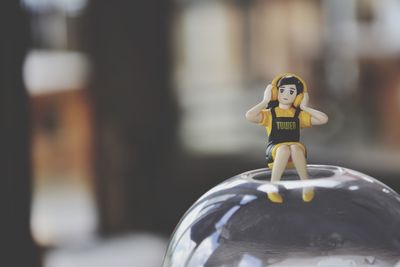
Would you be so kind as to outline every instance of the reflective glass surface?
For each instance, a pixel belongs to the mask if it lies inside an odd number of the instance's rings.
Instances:
[[[270,171],[266,169],[253,170],[233,177],[214,187],[193,204],[180,221],[170,241],[164,261],[163,267],[238,266],[238,267],[291,266],[345,267],[350,266],[400,266],[400,200],[400,196],[390,188],[373,178],[353,170],[332,166],[308,165],[310,180],[300,180],[295,170],[287,170],[282,177],[282,181],[276,184],[269,183]],[[310,202],[303,202],[302,197],[302,189],[311,187],[315,188],[315,198]],[[267,193],[278,190],[284,200],[281,204],[271,202],[267,197]]]

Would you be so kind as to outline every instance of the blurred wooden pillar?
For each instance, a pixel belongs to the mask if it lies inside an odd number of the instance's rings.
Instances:
[[[30,225],[31,182],[30,133],[28,101],[22,78],[22,65],[28,45],[29,27],[27,16],[22,11],[18,0],[1,1],[0,8],[0,32],[1,36],[0,47],[0,153],[0,175],[1,179],[0,194],[0,237],[2,248],[0,260],[0,266],[39,266],[38,252],[31,236]]]
[[[91,94],[94,104],[96,123],[96,158],[98,197],[100,208],[100,222],[103,233],[111,233],[123,230],[166,230],[161,213],[165,200],[161,195],[165,195],[168,190],[168,166],[175,146],[176,124],[176,104],[170,85],[170,74],[171,66],[169,56],[170,52],[169,43],[171,1],[125,0],[110,1],[102,0],[90,1],[87,17],[88,25],[86,34],[88,38],[88,52],[93,64],[93,77],[91,85]]]

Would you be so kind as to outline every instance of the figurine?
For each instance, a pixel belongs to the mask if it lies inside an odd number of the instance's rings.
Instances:
[[[321,125],[328,122],[328,116],[324,113],[308,107],[309,96],[305,82],[298,76],[291,73],[285,73],[276,77],[265,89],[263,101],[251,108],[246,114],[246,119],[251,122],[260,124],[265,127],[268,135],[268,143],[266,151],[268,167],[272,169],[271,178],[271,182],[274,183],[279,181],[286,167],[295,167],[301,179],[304,180],[309,179],[306,160],[306,148],[300,141],[300,129],[310,127],[314,125]],[[314,197],[314,190],[312,187],[303,189],[302,196],[304,202],[310,202]],[[275,203],[282,203],[283,199],[279,192],[268,192],[268,198]]]

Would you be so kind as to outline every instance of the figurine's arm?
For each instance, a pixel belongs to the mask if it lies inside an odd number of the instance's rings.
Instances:
[[[311,124],[314,125],[319,125],[326,124],[328,121],[328,116],[324,113],[320,111],[313,109],[307,106],[308,104],[309,98],[308,93],[305,93],[304,96],[303,100],[300,106],[302,110],[310,114],[311,116]]]
[[[246,115],[246,119],[251,122],[256,123],[260,123],[262,120],[262,116],[261,111],[266,108],[266,107],[270,101],[271,97],[272,86],[270,83],[266,88],[264,94],[263,101],[253,107],[249,110],[247,111]]]

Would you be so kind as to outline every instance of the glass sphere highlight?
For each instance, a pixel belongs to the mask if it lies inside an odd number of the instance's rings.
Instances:
[[[300,180],[295,170],[286,170],[279,183],[270,183],[271,170],[263,169],[250,171],[231,178],[214,187],[195,202],[182,218],[171,238],[162,267],[215,267],[219,266],[256,267],[272,266],[277,267],[302,266],[331,267],[364,266],[400,266],[400,196],[386,185],[367,175],[345,168],[330,166],[308,165],[310,180]],[[307,188],[314,188],[316,197],[310,202],[303,202],[302,191]],[[277,191],[283,196],[283,203],[273,203],[267,197],[267,193]]]

